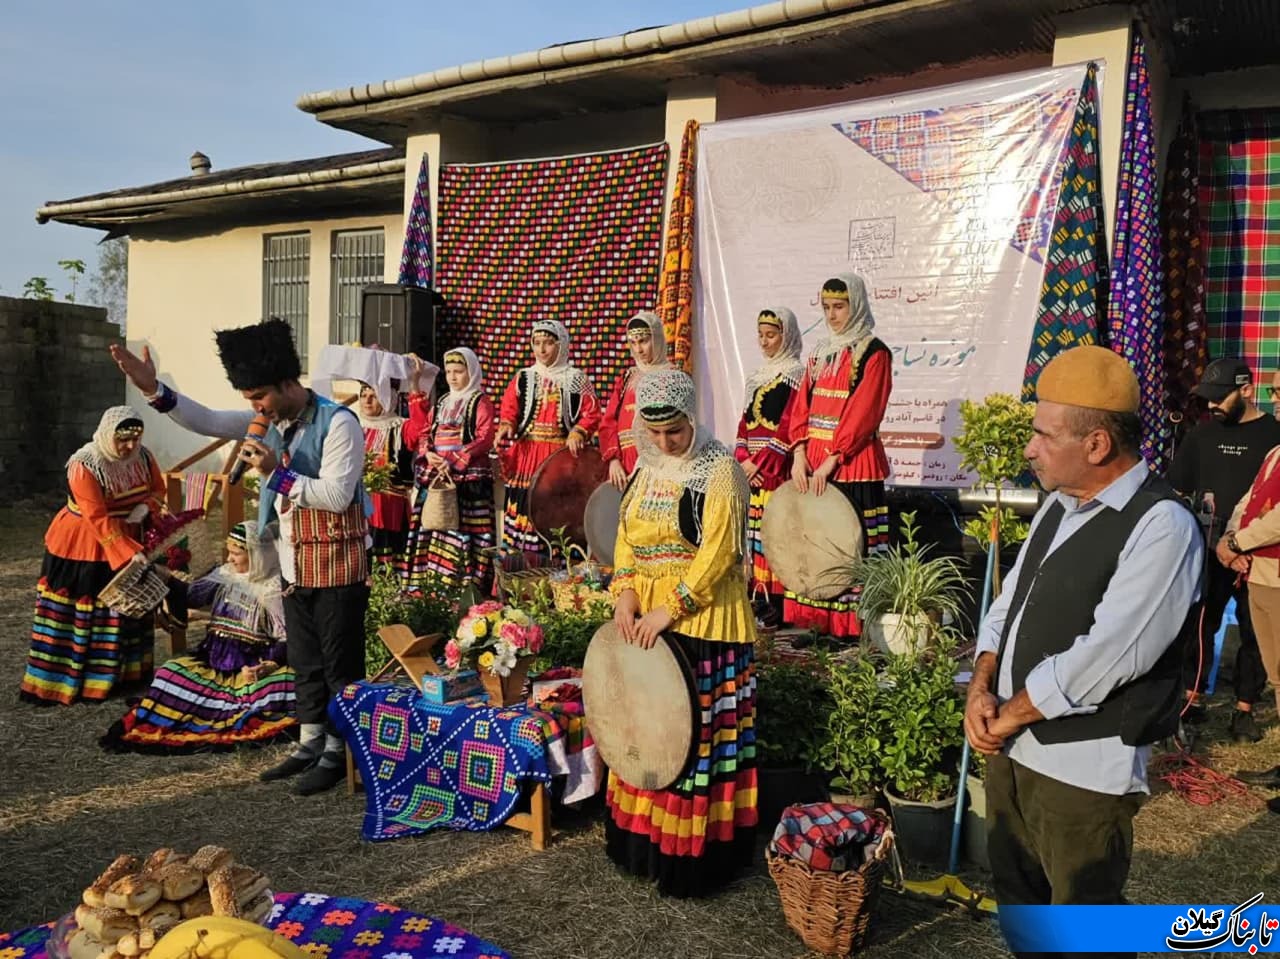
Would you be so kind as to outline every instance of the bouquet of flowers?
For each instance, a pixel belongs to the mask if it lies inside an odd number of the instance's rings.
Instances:
[[[454,638],[446,643],[444,655],[446,666],[451,669],[458,669],[465,657],[475,656],[479,668],[501,677],[509,675],[519,659],[535,656],[542,650],[544,639],[543,630],[523,610],[494,601],[490,601],[471,606],[459,624]]]

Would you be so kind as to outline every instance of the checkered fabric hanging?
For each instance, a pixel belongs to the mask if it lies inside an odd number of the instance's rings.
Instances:
[[[408,218],[399,271],[399,284],[406,286],[430,289],[433,281],[433,252],[430,195],[429,164],[428,155],[423,153],[417,183]]]

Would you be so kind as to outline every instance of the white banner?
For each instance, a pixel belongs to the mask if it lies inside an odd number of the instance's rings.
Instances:
[[[891,484],[954,487],[970,484],[947,438],[958,428],[958,401],[998,392],[1019,393],[1037,310],[1045,254],[1055,213],[1063,155],[1086,67],[1077,64],[794,113],[716,123],[701,127],[697,166],[695,371],[701,416],[723,440],[733,437],[742,408],[744,374],[759,364],[755,318],[762,308],[777,305],[794,309],[809,345],[824,333],[817,294],[824,279],[850,269],[866,277],[877,334],[893,351],[894,390],[881,434],[891,461]]]

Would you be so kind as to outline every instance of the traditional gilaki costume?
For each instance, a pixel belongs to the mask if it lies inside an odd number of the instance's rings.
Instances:
[[[1132,854],[1132,821],[1147,791],[1146,768],[1153,743],[1176,732],[1184,685],[1180,668],[1202,574],[1203,540],[1196,519],[1162,478],[1152,474],[1137,452],[1120,450],[1114,464],[1132,464],[1084,500],[1056,489],[1039,509],[1015,565],[979,630],[973,683],[1000,700],[1002,718],[1039,715],[1005,738],[1003,751],[987,759],[988,846],[995,893],[1000,905],[1120,905]],[[1043,369],[1036,386],[1039,402],[1124,415],[1135,421],[1139,407],[1139,380],[1124,359],[1104,347],[1080,346],[1061,352]]]
[[[368,519],[372,543],[371,558],[374,562],[396,563],[402,560],[408,528],[408,495],[413,481],[411,433],[404,416],[400,415],[402,375],[406,370],[404,357],[384,350],[353,346],[327,346],[322,353],[321,367],[313,381],[317,392],[331,396],[330,383],[335,379],[358,382],[362,393],[367,389],[375,394],[382,412],[376,416],[366,413],[360,400],[352,406],[364,433],[365,483],[374,510]]]
[[[285,628],[277,552],[274,542],[260,540],[254,521],[237,524],[229,534],[228,543],[249,553],[249,570],[241,574],[230,561],[190,584],[186,606],[212,609],[204,643],[191,654],[177,657],[158,668],[149,690],[134,708],[107,731],[100,744],[111,751],[180,752],[233,747],[241,743],[269,741],[294,725],[294,676],[286,666]]]
[[[493,577],[492,559],[483,551],[494,546],[495,534],[493,484],[489,453],[493,446],[497,423],[493,402],[484,391],[481,366],[475,352],[463,346],[446,352],[444,363],[466,364],[469,380],[464,388],[447,392],[431,410],[424,395],[416,394],[410,401],[410,422],[419,438],[414,465],[416,481],[406,557],[406,585],[417,590],[435,582],[458,588],[473,582],[480,595],[488,595]],[[455,530],[425,530],[421,528],[421,510],[426,501],[433,471],[425,459],[428,452],[443,457],[456,487],[461,527]]]
[[[275,779],[306,771],[297,788],[303,795],[333,786],[344,777],[343,742],[328,721],[327,702],[345,686],[364,677],[364,614],[368,601],[368,499],[362,484],[364,438],[353,411],[308,390],[306,403],[295,420],[274,422],[261,442],[274,452],[278,465],[261,483],[258,525],[264,532],[278,525],[278,550],[283,580],[288,662],[293,669],[301,739],[298,750],[280,765],[265,772],[262,778]],[[216,333],[220,357],[232,387],[244,391],[297,382],[301,367],[288,325],[279,319]],[[185,427],[203,435],[235,439],[243,437],[252,418],[251,411],[212,411],[161,384],[151,404]]]
[[[678,896],[706,895],[733,878],[734,873],[750,864],[758,815],[755,733],[754,624],[742,566],[748,490],[745,476],[727,449],[694,423],[694,383],[685,373],[669,369],[645,376],[638,387],[637,408],[643,423],[656,426],[688,421],[696,426],[690,449],[678,456],[664,455],[643,438],[638,469],[623,497],[611,589],[615,597],[633,589],[642,615],[664,605],[674,619],[667,635],[680,646],[693,667],[699,710],[696,756],[683,777],[666,790],[639,789],[610,773],[608,783],[607,851],[610,858],[634,874],[657,880],[660,893]]]
[[[29,654],[19,696],[41,705],[104,700],[118,683],[143,681],[151,672],[154,636],[151,620],[127,618],[99,603],[97,596],[119,569],[141,550],[148,515],[161,512],[166,486],[152,454],[140,445],[126,458],[116,454],[115,438],[140,438],[144,428],[139,414],[128,405],[106,409],[91,441],[74,453],[67,462],[68,499],[48,528],[34,614]]]
[[[890,349],[873,334],[874,320],[870,311],[863,279],[849,272],[825,281],[820,297],[848,299],[852,312],[844,330],[832,332],[815,346],[808,359],[790,418],[790,440],[794,449],[802,444],[810,475],[831,455],[839,462],[828,482],[852,503],[863,522],[867,552],[887,550],[889,535],[888,508],[884,485],[889,465],[878,431],[888,403],[892,382]],[[858,636],[861,631],[854,594],[847,593],[830,601],[822,601],[785,591],[784,619],[789,623],[839,637]]]
[[[528,511],[528,493],[534,473],[547,457],[565,446],[570,432],[577,432],[587,441],[595,434],[600,424],[601,413],[596,393],[586,374],[569,363],[570,338],[564,325],[557,321],[536,321],[531,332],[554,336],[558,344],[557,358],[548,366],[537,362],[519,371],[506,388],[500,407],[500,424],[514,427],[513,442],[500,454],[506,493],[504,524],[505,545],[530,553],[545,554],[546,547],[532,526]]]
[[[756,482],[752,484],[747,530],[749,553],[752,567],[751,588],[753,597],[761,590],[780,606],[784,587],[773,575],[763,550],[760,531],[763,512],[774,490],[789,479],[792,461],[790,444],[792,400],[804,376],[804,365],[801,360],[802,338],[794,312],[784,307],[773,307],[760,311],[756,326],[775,328],[783,337],[779,350],[746,378],[744,411],[739,423],[734,454],[739,463],[753,462],[758,468]]]
[[[628,476],[635,469],[637,454],[633,428],[635,417],[635,392],[638,381],[645,374],[672,367],[667,355],[663,324],[657,314],[648,311],[638,313],[628,321],[626,332],[628,340],[648,338],[652,341],[653,362],[637,363],[629,368],[617,378],[604,411],[599,430],[601,456],[607,464],[616,458]]]

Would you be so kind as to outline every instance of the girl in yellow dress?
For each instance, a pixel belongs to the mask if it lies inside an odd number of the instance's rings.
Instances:
[[[637,386],[639,465],[622,499],[612,590],[616,598],[615,622],[626,640],[649,649],[664,632],[685,654],[693,668],[700,718],[695,739],[695,755],[683,776],[673,786],[659,791],[639,789],[610,773],[607,794],[607,854],[626,871],[657,881],[660,894],[682,897],[708,895],[750,864],[758,815],[755,735],[754,622],[742,566],[749,492],[746,477],[731,453],[694,422],[694,383],[683,371],[663,370],[647,374]]]

